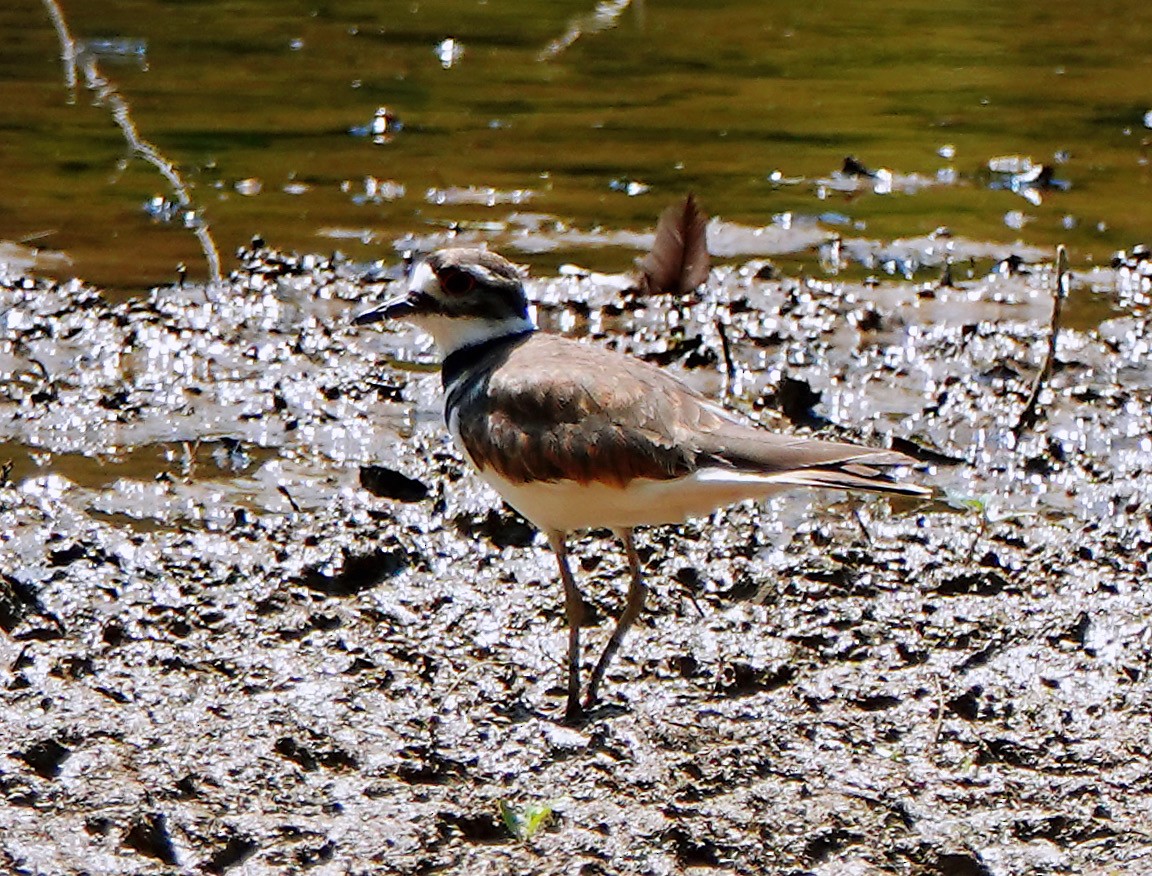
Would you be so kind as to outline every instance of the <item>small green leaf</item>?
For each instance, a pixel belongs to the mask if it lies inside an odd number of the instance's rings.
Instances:
[[[523,806],[517,806],[501,799],[499,806],[501,818],[506,828],[512,836],[522,841],[531,840],[546,824],[553,811],[552,803],[530,804]]]
[[[524,812],[524,825],[525,839],[530,839],[546,824],[554,809],[550,803],[543,803],[526,806]]]
[[[958,510],[972,511],[981,514],[986,514],[988,507],[988,498],[961,494],[950,491],[946,491],[944,497],[945,501],[949,506]]]
[[[498,804],[501,818],[506,828],[511,835],[522,840],[522,820],[518,811],[510,804],[501,799]]]

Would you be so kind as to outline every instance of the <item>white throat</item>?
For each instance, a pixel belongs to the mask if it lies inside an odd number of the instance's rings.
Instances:
[[[494,339],[522,333],[537,328],[531,318],[513,317],[501,320],[492,320],[457,318],[431,315],[409,320],[414,324],[431,335],[443,358],[458,350]]]

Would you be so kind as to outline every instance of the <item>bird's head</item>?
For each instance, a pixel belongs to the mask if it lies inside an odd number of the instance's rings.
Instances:
[[[430,333],[445,357],[456,350],[495,338],[523,332],[534,328],[520,270],[505,258],[487,250],[472,248],[451,248],[437,251],[416,266],[411,275],[405,292],[356,317],[355,324],[365,324],[387,319],[402,319]]]

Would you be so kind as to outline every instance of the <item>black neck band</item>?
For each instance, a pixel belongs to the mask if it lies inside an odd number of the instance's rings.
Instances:
[[[526,337],[534,332],[534,327],[515,333],[497,337],[461,348],[448,355],[443,361],[441,368],[442,387],[447,388],[463,372],[476,364],[491,351],[504,345],[510,345]]]

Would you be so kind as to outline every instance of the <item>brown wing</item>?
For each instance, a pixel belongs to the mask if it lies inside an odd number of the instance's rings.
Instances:
[[[828,484],[873,489],[900,489],[886,480],[872,481],[880,472],[872,467],[912,462],[902,454],[845,444],[784,436],[742,422],[668,373],[632,357],[544,333],[535,333],[524,341],[495,352],[480,363],[473,376],[454,385],[450,403],[458,409],[457,430],[466,450],[480,469],[491,468],[513,482],[571,480],[623,485],[635,478],[668,479],[686,475],[705,465],[766,473],[808,472],[797,484],[823,478]],[[851,483],[836,484],[834,474]]]
[[[867,490],[917,496],[930,496],[932,491],[918,485],[894,482],[884,471],[888,467],[914,464],[915,460],[899,452],[874,449],[843,442],[833,442],[789,436],[738,423],[722,428],[708,438],[701,452],[716,463],[742,471],[776,475],[780,483],[803,486]]]
[[[683,440],[693,429],[714,430],[720,421],[669,375],[627,356],[538,332],[511,349],[502,349],[480,363],[474,376],[455,385],[450,403],[458,405],[457,430],[467,452],[479,468],[491,468],[515,482],[573,479],[582,482],[599,481],[621,485],[639,477],[663,479],[684,475],[694,469],[696,449]]]
[[[918,485],[899,483],[890,479],[884,471],[888,467],[914,464],[915,460],[900,452],[870,448],[855,444],[805,438],[773,432],[732,418],[702,438],[697,463],[725,466],[741,471],[777,475],[780,483],[803,486],[867,490],[917,496],[930,496],[932,491]]]

